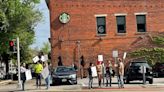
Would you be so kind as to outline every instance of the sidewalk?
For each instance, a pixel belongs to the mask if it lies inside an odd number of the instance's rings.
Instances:
[[[11,80],[1,80],[0,83],[0,85],[5,85],[13,81]]]
[[[94,78],[93,83],[93,89],[88,89],[88,78],[83,78],[85,79],[78,79],[78,84],[76,85],[63,85],[55,86],[51,86],[49,90],[46,90],[46,88],[44,84],[46,83],[44,82],[46,81],[42,80],[42,84],[41,89],[36,89],[35,83],[35,79],[28,81],[25,83],[25,91],[23,92],[55,92],[53,91],[58,92],[91,92],[89,91],[94,92],[108,92],[106,91],[115,92],[133,92],[131,91],[138,92],[145,92],[143,91],[150,92],[163,92],[164,88],[164,84],[149,84],[143,85],[142,82],[137,82],[133,83],[133,82],[130,84],[125,84],[125,88],[118,88],[117,81],[117,79],[115,78],[111,78],[113,79],[112,82],[112,87],[105,87],[105,83],[103,86],[103,83],[101,88],[98,88],[98,83],[97,78]],[[9,82],[9,84],[3,85],[1,86],[0,84],[0,92],[7,92],[5,91],[10,92],[8,91],[17,92],[21,92],[17,85],[18,82],[17,81],[16,81]]]

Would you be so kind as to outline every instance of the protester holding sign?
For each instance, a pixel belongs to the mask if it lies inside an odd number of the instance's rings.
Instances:
[[[41,63],[41,61],[38,61],[36,65],[35,66],[34,71],[35,69],[36,79],[36,84],[37,88],[40,88],[41,86],[41,73],[43,69],[43,67]]]
[[[101,87],[101,83],[102,75],[102,66],[101,61],[98,61],[97,63],[97,67],[98,79],[99,87]]]
[[[46,89],[49,89],[50,85],[50,74],[49,67],[47,63],[48,62],[44,62],[44,68],[41,74],[42,74],[43,78],[45,79],[46,85]]]
[[[112,75],[113,74],[111,61],[109,61],[107,62],[106,71],[106,80],[107,84],[106,82],[106,88],[108,85],[108,81],[110,84],[109,85],[111,88]]]
[[[20,69],[21,76],[22,84],[22,89],[24,92],[24,86],[26,79],[26,74],[25,76],[26,68],[26,64],[24,63],[22,63]]]
[[[93,64],[91,62],[88,69],[89,79],[89,89],[91,89],[92,88],[93,78],[92,74],[93,72],[91,68],[93,67]]]

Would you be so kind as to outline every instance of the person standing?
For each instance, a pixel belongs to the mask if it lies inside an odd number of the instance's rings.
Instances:
[[[35,69],[36,79],[36,84],[37,88],[41,88],[41,73],[43,69],[43,67],[41,63],[41,61],[38,61],[36,65],[35,64],[35,68],[34,71]]]
[[[124,83],[123,79],[124,75],[124,66],[123,62],[120,58],[118,59],[119,63],[119,72],[120,80],[120,84],[121,88],[124,88]]]
[[[93,80],[91,67],[93,67],[93,63],[90,63],[88,70],[89,78],[89,89],[91,89],[92,88]]]
[[[21,81],[22,85],[22,89],[24,92],[25,89],[24,84],[25,86],[26,76],[25,74],[26,70],[26,64],[24,63],[22,63],[20,69],[21,77],[22,83]]]
[[[110,87],[111,87],[112,75],[113,74],[113,71],[112,71],[112,64],[111,64],[111,61],[109,61],[107,62],[107,66],[106,66],[106,88],[108,85],[109,84]],[[108,83],[109,82],[109,83]]]
[[[102,75],[102,66],[101,62],[98,61],[97,64],[97,69],[98,77],[98,81],[99,87],[101,87],[101,83]]]
[[[83,54],[80,58],[80,72],[81,80],[84,76],[84,69],[85,63]]]
[[[50,86],[50,70],[48,69],[50,69],[47,63],[45,61],[44,63],[44,67],[43,71],[44,69],[47,74],[45,78],[46,86],[47,91],[48,90]]]
[[[119,63],[116,61],[115,66],[114,64],[115,68],[115,75],[117,76],[118,86],[120,88],[121,88],[120,84],[120,80],[119,69]],[[117,60],[119,59],[115,59]]]

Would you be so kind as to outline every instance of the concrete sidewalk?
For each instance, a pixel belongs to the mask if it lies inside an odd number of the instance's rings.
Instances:
[[[103,83],[101,88],[98,88],[98,83],[97,78],[94,78],[93,83],[93,89],[88,89],[88,78],[83,78],[85,79],[78,79],[78,84],[76,85],[63,85],[55,86],[51,86],[49,90],[46,90],[46,88],[44,84],[46,83],[44,82],[46,81],[42,80],[43,86],[42,84],[41,89],[36,89],[35,80],[35,79],[28,81],[25,83],[25,92],[55,92],[53,91],[58,92],[91,92],[89,91],[94,92],[108,92],[106,91],[115,92],[133,92],[131,91],[140,92],[145,92],[143,91],[150,92],[163,92],[164,88],[164,84],[149,84],[143,85],[142,82],[136,82],[129,84],[125,84],[125,88],[118,88],[117,80],[116,78],[112,78],[112,87],[105,87],[105,83],[103,86]],[[21,92],[17,85],[18,82],[16,81],[12,82],[8,82],[10,83],[5,85],[0,86],[0,92],[7,92],[5,91],[10,92],[8,91],[15,92]]]

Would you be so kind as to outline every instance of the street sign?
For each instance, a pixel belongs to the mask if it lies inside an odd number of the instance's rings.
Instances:
[[[142,73],[146,73],[146,66],[140,66],[140,71],[138,72]]]
[[[118,51],[116,50],[114,51],[113,51],[112,55],[113,53],[113,57],[116,57],[114,58],[118,57]]]

